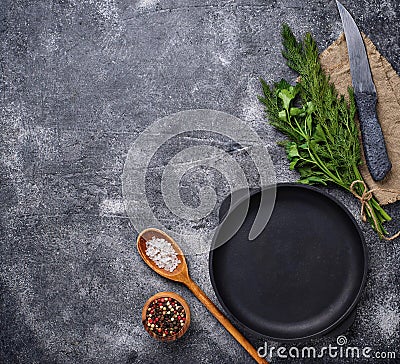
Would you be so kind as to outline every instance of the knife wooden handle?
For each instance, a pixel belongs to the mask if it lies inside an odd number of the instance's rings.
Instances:
[[[390,170],[392,166],[388,156],[382,130],[377,117],[376,108],[377,98],[375,94],[356,92],[355,97],[359,119],[365,157],[368,169],[372,177],[375,181],[379,181],[383,179]]]

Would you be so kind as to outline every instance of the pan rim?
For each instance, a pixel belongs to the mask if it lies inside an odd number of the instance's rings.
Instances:
[[[352,214],[344,204],[335,197],[320,188],[295,182],[282,182],[272,186],[267,186],[260,188],[252,189],[250,193],[249,198],[264,189],[275,187],[278,194],[278,188],[287,187],[291,187],[304,189],[313,191],[329,199],[338,206],[341,210],[345,212],[354,226],[360,239],[361,246],[362,248],[364,265],[362,275],[362,279],[356,295],[352,302],[343,314],[335,321],[327,327],[312,334],[293,338],[277,337],[272,336],[261,333],[250,327],[239,320],[226,305],[217,288],[214,275],[213,264],[214,249],[211,249],[214,245],[218,230],[214,234],[211,245],[209,255],[209,273],[212,286],[216,296],[223,309],[246,331],[256,336],[271,340],[283,342],[289,342],[304,341],[310,339],[321,337],[337,328],[349,318],[356,308],[364,291],[366,283],[369,263],[368,253],[364,235],[359,225]],[[231,195],[229,193],[224,200]]]

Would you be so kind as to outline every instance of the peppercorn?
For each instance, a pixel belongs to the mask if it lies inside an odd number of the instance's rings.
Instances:
[[[146,318],[145,325],[149,327],[152,332],[158,336],[165,338],[166,337],[178,334],[183,328],[186,317],[186,312],[176,299],[169,297],[164,297],[151,301],[146,312]]]

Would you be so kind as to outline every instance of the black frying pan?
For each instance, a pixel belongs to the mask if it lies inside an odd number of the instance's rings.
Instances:
[[[216,233],[212,244],[218,248],[211,250],[209,264],[212,285],[221,304],[245,329],[268,338],[283,341],[300,340],[334,332],[336,334],[344,331],[353,321],[355,309],[365,283],[367,270],[367,254],[363,236],[355,220],[342,204],[332,197],[315,188],[298,184],[278,184],[276,191],[276,200],[272,215],[266,227],[255,240],[249,241],[248,235],[260,203],[260,191],[253,191],[250,197],[249,209],[245,221],[237,233],[227,242],[220,247],[218,240],[220,232]],[[229,196],[222,205],[220,211],[221,229],[232,228],[229,216],[224,216],[229,209]]]

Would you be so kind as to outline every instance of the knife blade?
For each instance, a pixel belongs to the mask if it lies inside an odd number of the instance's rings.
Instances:
[[[350,65],[350,70],[359,120],[364,152],[367,166],[372,177],[376,181],[382,180],[390,170],[392,166],[388,156],[383,134],[376,112],[377,96],[364,43],[359,30],[353,18],[341,3],[336,0],[337,5],[343,26],[348,50]]]

